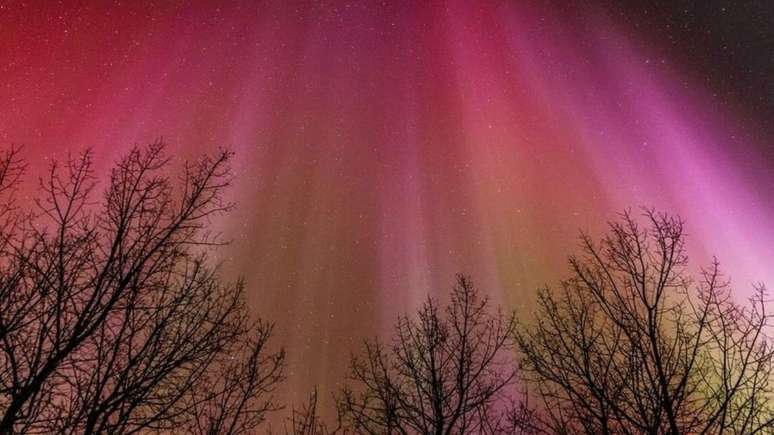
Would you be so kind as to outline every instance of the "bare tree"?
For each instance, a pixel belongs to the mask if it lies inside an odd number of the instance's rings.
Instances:
[[[266,349],[272,325],[249,320],[243,300],[243,282],[224,283],[207,259],[205,249],[222,243],[205,230],[211,218],[228,211],[232,205],[223,200],[223,191],[230,185],[229,152],[223,151],[185,166],[177,182],[172,178],[162,142],[134,148],[113,169],[103,196],[95,195],[97,184],[90,151],[51,166],[48,176],[40,181],[41,196],[35,210],[14,211],[0,238],[0,433],[110,433],[163,432],[183,427],[197,433],[240,433],[253,428],[275,404],[271,397],[272,388],[282,379],[283,353]],[[16,151],[6,154],[0,167],[0,187],[17,183],[20,167]]]
[[[363,354],[352,358],[350,379],[354,385],[344,389],[338,401],[345,424],[357,433],[378,434],[429,434],[496,433],[504,430],[505,410],[497,406],[515,377],[515,363],[513,359],[515,315],[491,310],[488,299],[481,296],[467,277],[459,275],[451,294],[451,301],[444,311],[431,297],[426,301],[415,318],[400,317],[395,328],[395,336],[391,345],[387,346],[378,341],[366,342]]]
[[[570,258],[572,276],[557,290],[544,289],[539,294],[536,322],[519,328],[516,339],[521,353],[521,370],[531,389],[530,394],[543,403],[522,423],[534,433],[638,434],[643,433],[752,434],[774,432],[771,376],[774,357],[769,331],[771,322],[764,286],[756,286],[747,306],[736,304],[715,260],[695,281],[689,278],[682,219],[646,210],[644,227],[631,213],[624,213],[620,221],[611,223],[609,234],[596,244],[586,233],[581,236],[582,256]]]
[[[340,412],[337,418],[337,426],[329,426],[318,413],[318,392],[316,388],[309,396],[307,401],[301,409],[294,408],[286,422],[283,433],[286,435],[346,435],[353,433],[344,428],[342,424],[342,416]]]

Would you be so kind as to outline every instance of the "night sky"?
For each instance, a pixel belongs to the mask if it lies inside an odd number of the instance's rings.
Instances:
[[[427,294],[444,296],[456,272],[467,272],[497,302],[528,316],[538,286],[555,283],[566,273],[566,256],[575,251],[580,228],[598,235],[607,220],[626,207],[653,206],[687,219],[691,257],[698,266],[716,254],[735,283],[735,293],[743,298],[756,280],[774,283],[774,144],[774,6],[765,1],[554,2],[548,1],[337,1],[297,2],[285,0],[229,2],[52,2],[0,2],[0,139],[4,145],[23,144],[34,175],[52,159],[92,146],[102,173],[132,145],[164,137],[178,162],[223,145],[236,151],[234,198],[239,208],[212,225],[234,242],[216,254],[227,277],[245,276],[254,313],[278,323],[276,342],[287,346],[290,364],[284,396],[297,401],[315,385],[326,395],[341,379],[348,356],[364,337],[388,332],[397,314],[415,308]]]

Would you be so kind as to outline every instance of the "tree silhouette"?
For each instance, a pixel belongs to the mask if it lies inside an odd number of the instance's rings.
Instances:
[[[517,374],[513,358],[515,315],[491,310],[488,299],[481,296],[467,277],[459,275],[452,291],[450,304],[442,310],[434,299],[428,298],[418,312],[416,318],[400,317],[395,327],[395,336],[390,346],[378,341],[366,341],[363,353],[352,358],[350,378],[352,385],[344,389],[337,402],[345,425],[356,433],[373,434],[431,434],[496,433],[504,431],[505,413],[498,405]]]
[[[286,435],[347,435],[355,432],[350,432],[342,426],[342,417],[339,413],[337,420],[337,426],[329,426],[318,413],[318,392],[316,388],[309,396],[307,401],[301,409],[295,408],[292,411],[285,424],[283,433]]]
[[[267,350],[272,325],[249,320],[243,300],[243,282],[225,283],[219,278],[217,268],[210,267],[205,251],[221,242],[205,230],[211,218],[231,209],[222,192],[230,185],[229,152],[223,151],[185,165],[178,179],[171,178],[163,143],[158,142],[143,148],[135,147],[113,167],[104,194],[97,195],[91,152],[51,165],[49,173],[40,183],[41,196],[32,210],[16,209],[10,200],[2,210],[0,232],[0,433],[111,433],[160,432],[183,429],[193,433],[241,433],[253,429],[275,405],[271,391],[282,378],[283,353]],[[24,167],[16,148],[3,155],[0,164],[0,191],[8,195],[20,180]]]
[[[643,433],[751,434],[774,431],[771,401],[772,343],[768,334],[772,322],[764,287],[758,284],[747,306],[736,304],[715,260],[695,281],[689,277],[682,219],[646,210],[644,227],[631,213],[624,213],[620,221],[611,223],[609,234],[596,244],[586,233],[581,236],[583,255],[570,258],[572,276],[557,290],[540,290],[536,323],[518,328],[517,336],[522,372],[540,406],[522,414],[521,428],[536,433],[638,434]]]

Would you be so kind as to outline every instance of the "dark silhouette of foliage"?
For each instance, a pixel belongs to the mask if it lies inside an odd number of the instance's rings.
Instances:
[[[169,162],[161,141],[143,148],[135,147],[113,167],[104,193],[98,196],[91,152],[51,165],[48,175],[41,182],[37,209],[23,211],[6,205],[0,235],[0,433],[119,433],[184,431],[192,433],[240,433],[251,431],[275,405],[271,392],[282,377],[283,353],[266,349],[273,326],[249,319],[243,300],[243,282],[225,283],[219,278],[217,268],[210,267],[205,251],[222,242],[205,231],[210,219],[231,209],[222,194],[230,184],[229,152],[223,151],[186,165],[178,179],[169,178]],[[22,175],[23,167],[16,148],[3,156],[0,166],[0,191],[12,190]]]
[[[491,310],[488,299],[481,296],[467,277],[459,275],[452,291],[450,304],[443,309],[432,298],[428,298],[414,318],[400,317],[395,327],[395,335],[390,346],[378,341],[366,341],[363,353],[352,358],[350,378],[352,385],[344,390],[337,400],[344,426],[356,433],[373,434],[430,434],[497,433],[505,431],[505,411],[497,407],[517,374],[513,358],[515,315]]]
[[[623,214],[620,221],[611,223],[609,234],[596,244],[586,233],[581,236],[583,255],[569,259],[572,275],[556,290],[545,289],[539,292],[537,322],[518,328],[517,341],[521,356],[521,372],[540,406],[524,408],[517,420],[525,432],[539,433],[638,434],[740,434],[771,433],[774,429],[771,376],[773,357],[770,335],[771,317],[763,285],[756,286],[747,306],[736,304],[715,260],[694,282],[689,276],[682,219],[646,210],[643,224],[628,212]]]

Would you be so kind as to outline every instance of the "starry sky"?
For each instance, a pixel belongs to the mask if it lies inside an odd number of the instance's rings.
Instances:
[[[33,173],[68,152],[93,147],[102,174],[132,145],[164,137],[177,163],[223,145],[236,151],[234,197],[238,209],[212,224],[234,242],[216,254],[227,277],[245,276],[252,310],[278,324],[276,341],[289,349],[289,378],[281,394],[292,404],[316,385],[326,394],[340,382],[349,353],[367,336],[387,333],[397,314],[413,309],[429,294],[443,297],[457,272],[466,272],[498,303],[528,315],[537,286],[554,283],[566,273],[566,256],[574,252],[580,228],[599,234],[607,220],[626,207],[653,206],[687,219],[691,257],[698,265],[717,255],[743,298],[756,281],[774,282],[774,203],[774,79],[774,7],[764,1],[349,1],[48,1],[0,2],[0,142],[23,145]]]

